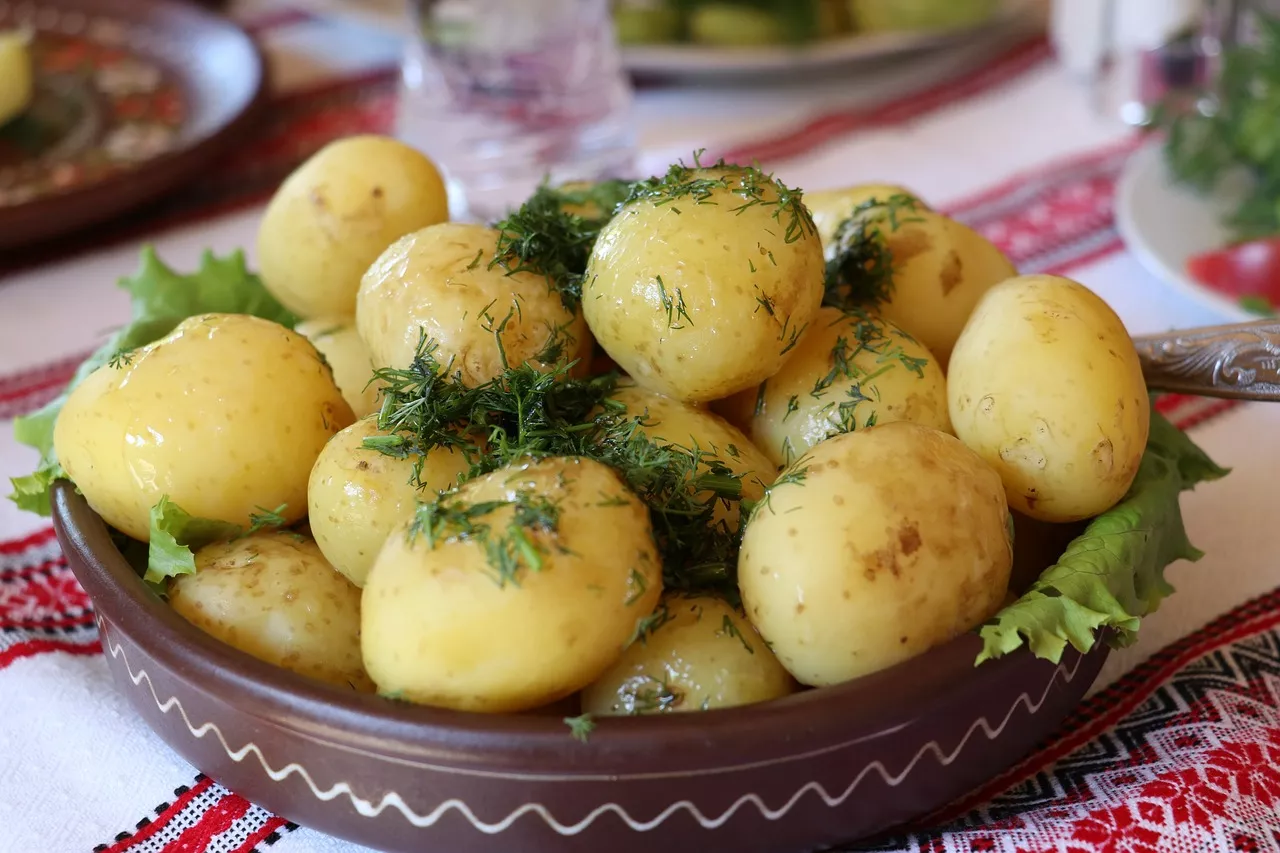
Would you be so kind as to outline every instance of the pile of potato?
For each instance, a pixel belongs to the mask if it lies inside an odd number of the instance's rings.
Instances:
[[[151,508],[164,496],[194,516],[246,527],[264,508],[279,507],[277,528],[219,541],[196,552],[197,571],[169,582],[169,603],[190,622],[239,649],[305,675],[403,700],[470,711],[519,713],[580,696],[581,710],[598,715],[691,711],[769,700],[808,686],[832,685],[904,661],[981,624],[1007,599],[1015,511],[1048,522],[1072,522],[1104,512],[1128,490],[1148,438],[1148,402],[1135,351],[1119,319],[1096,295],[1068,279],[1019,275],[996,246],[897,187],[861,187],[803,197],[752,168],[683,166],[621,206],[599,233],[583,277],[580,305],[567,303],[542,274],[490,266],[500,232],[480,225],[447,222],[444,184],[428,159],[391,139],[358,136],[327,147],[285,181],[262,218],[257,257],[265,285],[303,321],[295,330],[240,314],[193,316],[167,337],[102,367],[72,393],[55,427],[56,457],[95,509],[114,527],[145,542]],[[691,449],[741,482],[742,501],[717,503],[714,522],[740,539],[736,597],[666,591],[652,514],[615,468],[581,455],[523,459],[471,478],[472,458],[445,443],[418,459],[381,451],[375,367],[408,368],[425,343],[459,386],[478,387],[520,364],[548,372],[569,359],[584,373],[596,345],[627,374],[610,403],[662,446]],[[873,305],[840,305],[823,281],[847,220],[878,231],[892,257],[892,289]],[[516,531],[509,550],[494,551],[495,530]],[[906,199],[893,217],[876,199]]]

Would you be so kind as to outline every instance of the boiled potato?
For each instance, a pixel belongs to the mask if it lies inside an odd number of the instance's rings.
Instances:
[[[34,89],[34,75],[27,34],[19,31],[0,31],[0,126],[24,112],[31,103]]]
[[[936,356],[945,370],[953,347],[972,311],[985,292],[995,285],[1017,274],[1013,265],[998,248],[967,226],[934,212],[920,209],[893,213],[880,207],[865,214],[881,232],[892,255],[892,289],[888,299],[875,307],[885,318],[909,332]],[[893,227],[892,217],[896,217],[897,227]]]
[[[707,460],[702,467],[706,469],[711,461],[718,462],[741,478],[743,500],[758,501],[776,475],[776,466],[741,431],[713,413],[632,385],[621,387],[611,397],[623,405],[625,418],[643,418],[639,431],[661,444],[669,444],[692,450],[696,446]],[[725,521],[731,531],[738,528],[737,506],[727,506],[722,502],[715,510],[715,522]]]
[[[470,468],[464,454],[447,447],[438,447],[422,458],[418,478],[421,488],[413,482],[416,457],[395,457],[364,446],[364,439],[383,435],[374,418],[360,420],[336,435],[322,450],[312,469],[308,487],[308,515],[312,533],[329,563],[357,586],[362,586],[376,556],[392,530],[412,519],[419,500],[433,500],[440,491],[453,487]]]
[[[850,14],[857,28],[866,32],[892,32],[909,30],[949,29],[976,25],[990,18],[999,9],[999,0],[848,0]]]
[[[356,293],[365,270],[393,242],[408,233],[448,219],[447,195],[441,175],[431,160],[416,150],[392,138],[376,136],[351,136],[328,144],[293,172],[275,193],[262,217],[258,234],[258,264],[264,284],[283,305],[301,317],[352,316],[355,312]]]
[[[824,247],[831,243],[839,226],[860,206],[877,200],[884,201],[898,197],[910,198],[918,209],[929,209],[916,193],[902,186],[889,184],[866,184],[821,191],[805,192],[804,202],[810,211]]]
[[[745,47],[774,44],[783,40],[784,30],[782,23],[777,16],[769,11],[732,3],[706,2],[697,5],[691,12],[688,24],[690,40],[697,43],[726,47]]]
[[[680,10],[663,5],[623,3],[614,8],[613,18],[619,44],[658,44],[676,41],[680,38],[683,20]]]
[[[300,534],[285,532],[258,532],[236,540],[207,545],[195,553],[196,573],[172,578],[168,587],[169,603],[182,618],[219,640],[261,660],[334,685],[370,692],[374,688],[363,667],[360,648],[360,592],[326,562],[316,544]]]
[[[591,342],[582,318],[569,311],[543,275],[526,272],[510,274],[488,263],[496,252],[498,231],[480,225],[445,223],[407,235],[389,247],[368,270],[360,286],[356,314],[358,328],[376,364],[404,368],[411,363],[423,334],[438,346],[434,357],[470,386],[480,385],[500,374],[505,367],[527,363],[547,370],[560,359],[570,360],[589,354]]]
[[[662,571],[647,510],[610,468],[585,458],[553,458],[511,466],[470,481],[438,504],[438,521],[400,528],[389,537],[366,580],[362,601],[364,662],[380,691],[414,702],[480,712],[512,712],[538,708],[575,692],[598,678],[620,655],[642,619],[653,611],[662,590]],[[505,553],[510,559],[495,566],[493,551]]]
[[[991,290],[981,301],[956,347],[949,379],[950,411],[957,435],[1001,474],[1011,507],[1034,518],[1056,523],[1084,519],[1107,510],[1125,495],[1135,476],[1147,443],[1150,416],[1147,393],[1137,353],[1121,320],[1103,300],[1077,282],[1055,276],[1035,275],[1013,279]]]
[[[783,365],[823,300],[823,258],[817,231],[798,196],[752,168],[700,169],[675,167],[622,208],[600,233],[588,265],[583,302],[586,319],[597,342],[638,384],[686,402],[706,402],[759,384]]]
[[[312,466],[328,439],[355,419],[327,367],[307,339],[273,322],[246,315],[208,314],[187,318],[168,335],[95,371],[71,392],[54,426],[54,447],[57,459],[96,512],[112,525],[136,540],[149,541],[149,510],[165,496],[194,516],[247,526],[253,513],[283,505],[282,515],[289,523],[305,516],[307,480]]]
[[[837,436],[820,443],[781,475],[747,523],[739,559],[739,585],[746,612],[784,666],[803,684],[822,686],[846,681],[899,663],[972,629],[997,611],[1008,587],[1012,560],[1011,521],[999,475],[957,439],[928,427],[903,421]]]
[[[332,370],[336,384],[357,418],[376,412],[380,405],[379,387],[373,376],[374,367],[367,348],[358,334],[353,320],[342,318],[321,318],[300,323],[294,328],[298,333],[308,338],[329,364]]]
[[[766,701],[792,693],[798,686],[742,613],[720,598],[672,596],[659,605],[660,621],[641,641],[633,643],[609,670],[582,692],[582,712],[602,716],[709,710]]]
[[[803,337],[794,356],[758,389],[744,391],[728,404],[732,410],[745,413],[749,436],[777,466],[788,465],[816,443],[834,435],[902,419],[950,432],[945,378],[935,358],[911,336],[888,321],[863,311],[846,312],[830,307],[822,309]]]

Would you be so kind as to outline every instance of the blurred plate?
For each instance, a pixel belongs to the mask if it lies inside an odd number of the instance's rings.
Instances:
[[[263,92],[264,69],[260,53],[247,35],[228,21],[194,5],[171,0],[41,0],[37,3],[0,0],[0,29],[23,28],[33,32],[32,53],[36,70],[35,99],[24,114],[0,127],[0,250],[49,239],[118,214],[180,185],[235,141]]]
[[[737,48],[716,47],[694,44],[627,45],[622,51],[623,66],[634,74],[697,78],[721,78],[748,77],[785,72],[810,71],[902,56],[917,52],[961,44],[1030,14],[1037,5],[1029,0],[1007,0],[995,14],[978,25],[953,29],[854,34],[801,46],[757,46]]]
[[[1232,235],[1222,224],[1224,217],[1237,210],[1245,188],[1241,182],[1226,181],[1212,193],[1203,195],[1175,182],[1166,167],[1161,144],[1140,149],[1129,160],[1118,184],[1116,198],[1116,218],[1118,230],[1127,247],[1147,270],[1167,284],[1230,320],[1257,320],[1257,315],[1243,309],[1235,296],[1220,293],[1193,279],[1186,271],[1187,262],[1194,255],[1225,246],[1232,241]]]

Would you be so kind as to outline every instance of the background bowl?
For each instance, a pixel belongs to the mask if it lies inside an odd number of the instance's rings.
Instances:
[[[792,851],[849,841],[929,813],[1002,772],[1048,734],[1083,697],[1107,657],[1105,643],[1083,657],[1069,648],[1059,665],[1035,659],[1025,649],[975,669],[979,638],[969,634],[899,666],[849,683],[754,706],[698,713],[601,720],[587,743],[574,741],[559,715],[478,715],[434,709],[345,692],[268,665],[222,644],[188,624],[150,593],[113,544],[107,527],[69,483],[60,482],[54,492],[54,525],[70,566],[94,602],[108,666],[139,715],[177,752],[221,784],[297,823],[387,851],[600,851]],[[1044,538],[1031,562],[1061,553],[1061,543]]]

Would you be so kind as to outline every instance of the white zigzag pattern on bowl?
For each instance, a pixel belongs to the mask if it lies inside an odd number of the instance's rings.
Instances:
[[[655,828],[680,811],[686,811],[706,830],[722,827],[743,806],[750,803],[768,820],[777,820],[789,812],[801,798],[810,792],[817,793],[828,807],[837,807],[849,798],[866,776],[875,769],[889,787],[896,787],[931,750],[941,765],[948,766],[959,756],[974,733],[979,730],[991,741],[1003,732],[1020,704],[1031,714],[1038,713],[1059,675],[1066,684],[1073,680],[1084,658],[1080,655],[1071,671],[1058,665],[1039,700],[1033,702],[1026,692],[1020,695],[994,730],[984,716],[977,718],[951,754],[945,754],[934,740],[923,746],[899,775],[890,774],[878,760],[866,766],[842,793],[833,797],[818,781],[807,783],[779,808],[769,808],[757,794],[744,794],[719,816],[707,817],[689,800],[673,803],[651,820],[637,820],[615,802],[602,805],[574,824],[560,823],[541,803],[525,803],[500,821],[490,823],[476,816],[464,801],[453,799],[445,801],[425,815],[418,814],[395,792],[387,793],[377,806],[355,794],[347,783],[340,782],[322,791],[304,767],[293,762],[277,770],[271,768],[257,745],[252,742],[233,750],[217,725],[210,722],[196,727],[177,697],[161,700],[149,675],[142,668],[135,674],[122,647],[108,640],[107,647],[112,657],[121,659],[133,684],[139,687],[144,679],[158,708],[165,715],[176,707],[190,733],[198,739],[212,731],[230,758],[239,763],[252,752],[270,779],[279,782],[294,773],[299,774],[317,798],[327,802],[345,794],[359,813],[367,817],[376,817],[389,807],[398,810],[413,826],[430,827],[450,810],[456,810],[479,831],[488,834],[500,834],[526,814],[535,814],[559,835],[572,836],[580,833],[605,814],[614,813],[634,831],[643,832]]]

